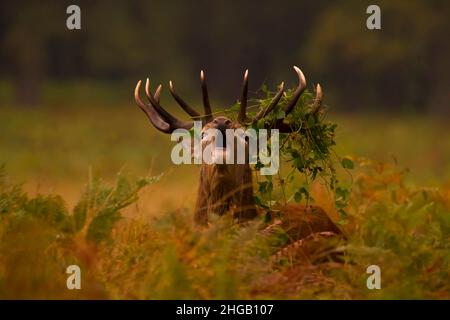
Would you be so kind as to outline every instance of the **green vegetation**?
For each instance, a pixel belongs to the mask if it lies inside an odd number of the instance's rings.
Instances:
[[[341,226],[348,237],[347,241],[323,239],[308,252],[307,259],[293,248],[281,261],[272,258],[286,244],[286,233],[280,228],[269,238],[260,231],[266,226],[262,219],[245,226],[237,226],[227,219],[215,219],[208,229],[198,229],[193,225],[191,217],[198,171],[190,166],[170,167],[170,140],[154,131],[137,109],[127,105],[123,107],[102,107],[29,110],[4,109],[0,110],[2,131],[0,153],[10,179],[2,171],[0,193],[0,298],[346,298],[449,298],[450,230],[450,201],[448,157],[449,130],[432,119],[406,118],[402,119],[354,116],[332,116],[339,125],[336,135],[338,153],[344,155],[353,153],[379,159],[390,164],[349,156],[354,167],[351,171],[353,186],[348,202],[346,223]],[[65,267],[77,263],[82,269],[82,291],[67,291]],[[365,283],[367,278],[366,269],[371,264],[380,265],[382,272],[382,290],[367,290]],[[334,199],[312,184],[312,198],[334,216]],[[125,179],[124,176],[146,175],[150,171],[153,175],[165,172],[158,182],[153,180]],[[330,248],[343,256],[343,264],[330,259]],[[290,193],[303,183],[296,178]],[[343,160],[343,167],[351,167],[350,162]],[[103,177],[105,183],[91,177]],[[117,171],[128,172],[117,177]]]
[[[344,229],[349,240],[322,240],[309,249],[305,258],[304,248],[292,248],[280,259],[273,258],[286,242],[286,232],[280,228],[267,237],[261,230],[265,226],[262,219],[243,226],[234,224],[229,218],[215,219],[209,228],[199,229],[194,226],[189,210],[177,210],[146,221],[141,218],[119,220],[121,207],[135,203],[137,190],[153,182],[155,178],[139,179],[134,187],[124,177],[119,177],[114,187],[110,188],[97,181],[89,183],[82,198],[70,216],[61,196],[41,195],[31,198],[22,192],[20,186],[11,183],[2,171],[0,186],[0,298],[122,298],[157,299],[282,298],[445,298],[449,299],[450,255],[450,193],[444,190],[424,188],[409,188],[404,185],[402,172],[398,172],[395,167],[358,159],[359,170],[350,202],[348,222]],[[83,273],[82,291],[65,290],[65,267],[74,263],[80,266]],[[382,290],[371,291],[366,288],[366,268],[373,264],[380,265],[382,272]],[[331,253],[341,253],[342,264],[331,259]]]
[[[272,127],[278,121],[282,119],[293,131],[285,133],[281,132],[277,148],[280,156],[280,165],[284,167],[286,173],[279,171],[277,175],[260,175],[260,170],[265,166],[259,160],[254,167],[259,191],[256,200],[257,204],[267,210],[273,205],[281,204],[285,206],[288,202],[293,201],[307,205],[314,201],[311,192],[312,185],[318,181],[331,192],[336,193],[335,204],[341,219],[345,219],[347,214],[345,210],[350,192],[351,185],[342,183],[338,180],[337,173],[338,168],[348,170],[353,168],[353,163],[351,159],[347,158],[340,159],[334,151],[337,123],[327,120],[324,115],[324,106],[314,103],[314,97],[306,90],[302,95],[292,112],[286,115],[284,111],[286,104],[291,100],[295,89],[285,91],[275,109],[251,126],[257,130]],[[253,119],[256,114],[269,107],[276,93],[269,90],[266,85],[261,90],[262,98],[251,100],[248,115]],[[239,109],[238,103],[227,111],[232,112]],[[272,150],[272,140],[268,140],[267,150]]]

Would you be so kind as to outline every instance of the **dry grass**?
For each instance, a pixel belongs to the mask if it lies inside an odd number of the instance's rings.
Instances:
[[[25,182],[24,189],[32,199],[36,194],[59,194],[65,200],[68,216],[79,199],[88,179],[89,168],[111,185],[120,170],[131,177],[166,172],[159,182],[149,185],[139,193],[139,200],[122,210],[123,219],[113,225],[110,241],[95,244],[77,231],[60,239],[61,230],[38,219],[19,219],[20,212],[0,212],[0,298],[104,298],[117,299],[189,298],[198,299],[225,298],[444,298],[449,299],[450,241],[450,160],[450,130],[433,119],[387,119],[368,117],[338,117],[338,150],[340,154],[356,154],[392,162],[390,155],[395,155],[401,165],[398,167],[360,160],[361,166],[353,174],[355,185],[349,210],[348,224],[343,226],[349,239],[333,243],[327,240],[305,259],[287,259],[273,263],[271,256],[287,243],[282,229],[268,240],[258,231],[265,225],[261,219],[242,228],[226,218],[215,220],[210,228],[198,229],[192,223],[192,211],[197,185],[197,167],[175,167],[170,164],[170,140],[152,129],[136,108],[95,106],[88,109],[28,110],[0,109],[0,161],[6,163],[6,171],[13,181]],[[72,263],[80,264],[83,274],[83,288],[80,292],[67,290],[65,268]],[[382,266],[382,290],[370,291],[365,287],[366,269],[371,263]],[[332,194],[316,185],[313,189],[313,197],[330,215],[335,217]],[[323,250],[331,245],[345,253],[342,264],[330,259],[323,263]],[[412,172],[404,177],[401,167],[409,167]]]

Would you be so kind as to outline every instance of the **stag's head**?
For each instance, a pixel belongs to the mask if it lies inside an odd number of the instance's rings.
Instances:
[[[261,108],[254,118],[249,118],[247,114],[248,90],[248,70],[246,70],[243,79],[239,113],[236,121],[224,116],[214,116],[210,104],[204,71],[200,73],[202,96],[204,111],[202,115],[187,104],[175,91],[173,83],[169,82],[170,93],[184,111],[190,116],[191,120],[187,121],[181,120],[167,112],[160,104],[161,84],[157,88],[154,94],[151,91],[148,77],[145,86],[145,91],[148,102],[142,101],[139,94],[142,82],[137,83],[134,94],[136,103],[147,116],[154,127],[163,133],[170,134],[179,129],[191,129],[194,125],[194,121],[202,121],[202,146],[213,142],[215,138],[205,133],[210,129],[214,129],[222,133],[222,138],[226,137],[225,132],[229,129],[244,129],[270,114],[276,107],[284,93],[284,83],[280,84],[278,91],[266,108]],[[249,165],[245,163],[239,165],[219,164],[202,164],[200,182],[198,193],[196,209],[196,220],[202,223],[206,222],[208,213],[213,212],[222,214],[231,209],[237,217],[246,218],[251,218],[256,215],[256,211],[253,196],[251,172]],[[286,116],[292,111],[306,87],[306,80],[301,70],[294,66],[295,71],[298,78],[298,84],[290,99],[284,106],[284,112]],[[282,118],[266,126],[267,129],[277,129],[282,133],[288,133],[298,129],[284,122]],[[322,99],[321,86],[317,84],[313,110],[319,111]],[[226,150],[227,143],[223,138],[220,143],[214,143],[217,149]],[[245,144],[245,140],[240,141]]]

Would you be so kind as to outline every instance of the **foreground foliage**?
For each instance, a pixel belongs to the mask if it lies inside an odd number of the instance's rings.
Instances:
[[[134,184],[120,175],[112,188],[92,178],[71,214],[60,196],[52,195],[28,196],[2,172],[0,179],[0,298],[120,298],[157,299],[280,298],[427,298],[450,299],[450,190],[407,187],[404,182],[405,173],[392,165],[376,163],[362,159],[354,159],[356,163],[354,185],[347,209],[348,218],[342,227],[347,236],[347,240],[321,238],[311,246],[291,248],[281,257],[277,254],[289,241],[287,233],[278,226],[270,236],[265,235],[263,218],[244,226],[235,224],[227,218],[214,219],[210,227],[199,229],[193,225],[190,210],[164,212],[157,218],[150,220],[142,218],[124,218],[121,209],[135,202],[140,189],[156,181],[159,177],[140,179]],[[72,264],[80,265],[82,272],[82,289],[70,291],[66,287],[66,267]],[[382,290],[368,290],[366,286],[367,267],[374,264],[381,267]],[[340,262],[329,258],[333,252],[341,255]]]

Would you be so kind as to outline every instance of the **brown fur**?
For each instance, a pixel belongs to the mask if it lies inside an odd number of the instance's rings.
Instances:
[[[226,213],[230,213],[239,220],[243,221],[251,219],[257,216],[257,212],[253,194],[252,173],[248,163],[242,164],[204,164],[201,165],[200,174],[200,178],[195,209],[195,219],[196,223],[203,225],[207,224],[209,215],[213,213],[221,215]],[[212,128],[216,128],[217,124],[226,124],[226,129],[236,129],[241,128],[240,124],[232,121],[225,117],[218,117],[212,122],[208,123],[204,126],[203,131]],[[215,143],[212,141],[202,143],[203,148],[209,143]],[[237,145],[235,140],[235,156]]]
[[[214,213],[221,215],[230,212],[241,221],[251,219],[257,216],[256,208],[253,196],[253,189],[251,171],[248,164],[234,164],[210,165],[202,164],[200,171],[200,179],[195,210],[195,221],[199,224],[207,224],[209,214]]]
[[[281,208],[279,208],[281,212],[280,216],[281,224],[280,226],[285,230],[292,241],[294,241],[305,238],[310,235],[316,233],[328,231],[338,234],[341,234],[341,232],[323,209],[317,206],[306,206],[294,204],[290,204]]]
[[[209,215],[214,213],[220,215],[230,213],[240,221],[244,221],[252,219],[258,215],[253,193],[252,172],[248,163],[242,164],[201,164],[200,174],[200,178],[194,215],[196,224],[207,225]],[[288,205],[281,208],[275,208],[281,214],[279,215],[281,226],[288,234],[293,241],[304,238],[314,233],[327,231],[339,234],[341,232],[331,220],[323,209],[317,206]],[[218,117],[212,122],[206,124],[203,129],[204,131],[226,123],[226,128],[236,129],[241,127],[239,123],[232,121],[225,117]],[[203,148],[210,143],[214,143],[214,140],[201,142]]]

